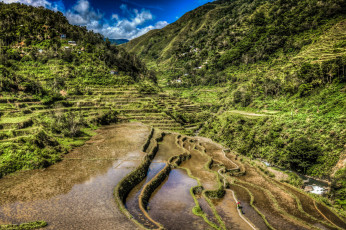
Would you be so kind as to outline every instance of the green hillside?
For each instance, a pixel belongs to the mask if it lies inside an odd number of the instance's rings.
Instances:
[[[174,118],[173,114],[177,111],[190,114],[200,111],[199,104],[193,104],[186,100],[174,97],[160,91],[156,84],[156,78],[153,72],[148,71],[144,63],[134,55],[127,52],[121,47],[114,45],[108,40],[82,27],[70,25],[62,13],[20,4],[8,4],[0,3],[0,178],[8,174],[21,170],[45,168],[63,159],[65,154],[74,147],[83,145],[92,136],[96,134],[95,130],[100,126],[122,121],[139,121],[157,128],[184,133],[192,133],[184,127],[194,125]]]
[[[62,159],[64,153],[71,148],[82,144],[94,134],[92,130],[100,125],[118,121],[118,114],[110,104],[102,104],[100,98],[107,87],[114,90],[123,91],[127,89],[137,91],[135,85],[139,83],[155,81],[155,76],[148,71],[145,66],[136,56],[128,54],[124,49],[111,45],[109,41],[104,41],[102,36],[89,31],[83,27],[70,25],[62,13],[19,4],[8,4],[0,3],[0,177],[18,170],[46,167]],[[87,103],[88,97],[95,101]]]
[[[89,31],[84,27],[70,25],[62,13],[19,4],[0,4],[0,177],[21,170],[44,168],[61,160],[68,151],[83,144],[92,137],[99,126],[121,121],[140,121],[156,128],[190,135],[194,134],[209,137],[229,147],[234,153],[244,155],[251,159],[264,159],[273,165],[300,173],[330,180],[332,187],[329,197],[335,207],[345,209],[346,191],[346,73],[346,4],[344,0],[278,0],[235,0],[231,1],[214,1],[186,14],[176,22],[160,30],[154,30],[126,44],[116,46],[100,35]],[[302,182],[295,173],[291,173],[286,181],[299,187]]]
[[[160,30],[155,30],[131,41],[123,47],[130,51],[138,54],[154,68],[165,71],[164,75],[167,81],[183,77],[185,84],[193,85],[204,85],[217,84],[231,79],[230,74],[235,71],[231,67],[242,67],[264,62],[277,63],[287,62],[288,58],[295,56],[308,45],[315,43],[326,31],[345,19],[345,1],[298,1],[292,0],[280,1],[257,0],[253,1],[238,0],[234,1],[217,1],[207,4],[187,13],[177,21]],[[341,36],[340,41],[333,49],[334,57],[344,56],[344,43]]]
[[[124,46],[129,52],[136,53],[146,61],[149,68],[157,71],[159,83],[169,92],[175,95],[188,98],[196,102],[212,104],[209,121],[201,123],[199,134],[220,141],[239,153],[254,158],[264,158],[273,164],[307,174],[333,180],[333,189],[330,196],[336,199],[336,205],[345,207],[345,185],[346,171],[345,167],[346,143],[346,70],[346,6],[344,0],[328,1],[307,1],[285,0],[276,1],[260,0],[249,1],[236,0],[234,1],[216,1],[200,7],[186,14],[176,22],[160,30],[155,30],[129,42]],[[184,118],[184,113],[176,115]]]

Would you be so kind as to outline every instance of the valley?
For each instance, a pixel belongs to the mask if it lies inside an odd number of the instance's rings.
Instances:
[[[345,0],[278,0],[217,0],[205,4],[189,12],[161,29],[154,29],[157,25],[147,27],[150,31],[140,36],[129,39],[110,39],[84,26],[69,21],[71,15],[47,8],[18,3],[0,3],[0,230],[49,229],[177,229],[237,229],[241,230],[270,229],[329,229],[338,230],[346,229],[346,9]],[[147,15],[147,20],[157,20],[148,11],[128,10],[124,5],[121,12]],[[111,20],[119,26],[127,20],[114,14]],[[134,28],[140,34],[138,22]],[[91,4],[86,0],[77,3]]]

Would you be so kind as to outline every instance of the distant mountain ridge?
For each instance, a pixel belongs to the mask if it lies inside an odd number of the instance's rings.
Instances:
[[[119,45],[127,43],[131,40],[123,39],[110,39],[108,40],[112,43],[110,44],[113,44]]]

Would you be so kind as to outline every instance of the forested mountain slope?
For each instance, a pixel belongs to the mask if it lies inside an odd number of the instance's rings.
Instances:
[[[128,81],[136,81],[141,78],[149,76],[145,66],[136,56],[129,54],[121,48],[114,46],[108,41],[104,41],[102,36],[89,31],[84,27],[70,25],[61,12],[54,12],[47,9],[18,4],[8,4],[0,3],[0,48],[1,91],[22,90],[31,91],[30,86],[24,86],[24,80],[28,84],[35,84],[31,88],[43,86],[51,80],[75,82],[77,85],[84,82],[103,84],[111,81],[115,81],[115,77],[110,76],[110,71],[113,70],[123,76],[128,76]],[[37,71],[37,68],[42,66],[49,67],[51,71],[43,72]],[[44,81],[38,81],[41,75]],[[60,64],[64,68],[57,68]]]
[[[124,49],[111,44],[108,40],[104,41],[102,36],[89,31],[84,27],[70,25],[62,13],[20,4],[5,4],[0,1],[0,177],[22,169],[32,169],[46,167],[62,159],[64,153],[74,146],[81,145],[93,135],[92,131],[100,125],[118,121],[117,113],[114,109],[116,105],[130,109],[135,98],[130,98],[133,94],[137,97],[139,93],[135,85],[157,81],[155,76],[150,73],[142,62],[134,55],[127,53]]]
[[[346,170],[345,166],[346,126],[345,120],[346,106],[346,2],[342,0],[303,1],[293,0],[270,1],[266,0],[235,0],[233,1],[214,1],[189,12],[177,21],[160,30],[152,31],[124,45],[127,50],[137,54],[145,60],[150,68],[155,69],[158,73],[159,82],[170,92],[200,102],[208,102],[213,104],[210,118],[207,122],[201,121],[200,134],[220,141],[239,153],[256,158],[265,158],[271,163],[303,173],[333,180],[332,198],[337,200],[335,204],[345,207],[345,187]],[[184,114],[177,114],[184,118]]]
[[[155,30],[131,41],[125,45],[126,49],[139,55],[149,62],[153,62],[159,65],[159,70],[171,70],[170,74],[164,74],[171,80],[182,76],[186,83],[195,85],[208,84],[213,84],[227,81],[230,77],[231,69],[220,74],[224,69],[231,68],[235,66],[246,66],[263,62],[277,62],[279,57],[281,62],[288,58],[296,55],[306,46],[313,43],[327,30],[344,20],[346,6],[344,0],[327,1],[329,0],[317,1],[282,0],[278,1],[258,0],[251,1],[243,0],[217,1],[207,4],[187,13],[177,21],[160,30]],[[342,56],[343,52],[338,49],[345,46],[341,40],[335,47],[334,56]]]

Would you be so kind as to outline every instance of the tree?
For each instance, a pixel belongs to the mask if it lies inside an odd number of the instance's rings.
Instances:
[[[298,172],[302,172],[306,173],[306,170],[311,166],[315,164],[321,151],[321,148],[313,143],[314,142],[304,137],[300,137],[292,142],[293,143],[289,144],[287,148],[288,152],[288,161],[290,165],[291,168],[298,171]]]

